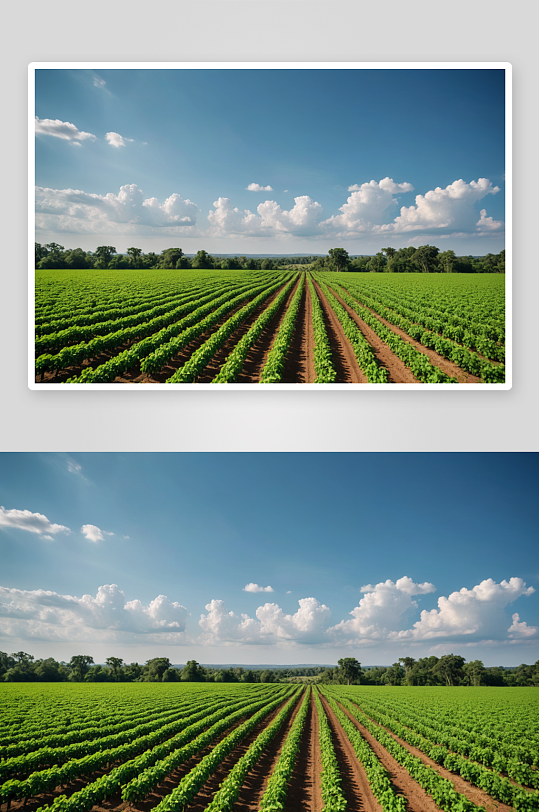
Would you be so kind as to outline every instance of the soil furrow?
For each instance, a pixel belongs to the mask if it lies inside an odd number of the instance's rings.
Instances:
[[[382,808],[374,796],[365,772],[356,755],[353,747],[348,737],[340,724],[326,699],[321,695],[321,699],[332,733],[333,743],[339,766],[342,782],[341,787],[347,803],[346,812],[382,812]]]
[[[262,731],[271,723],[289,700],[290,696],[275,710],[270,714],[244,739],[240,742],[237,746],[221,763],[217,769],[209,778],[189,805],[189,812],[203,812],[210,803],[213,797],[218,790],[221,784],[241,757],[245,755],[251,745]],[[300,698],[296,697],[296,704]],[[144,810],[144,812],[149,812],[149,810]]]
[[[287,312],[290,304],[299,284],[299,278],[292,290],[273,318],[268,324],[262,334],[254,345],[250,348],[240,373],[237,379],[237,383],[258,383],[268,355],[271,349]]]
[[[443,778],[450,780],[454,785],[456,790],[478,806],[483,806],[489,812],[513,812],[512,808],[495,800],[484,791],[470,784],[463,779],[440,766],[416,748],[414,748],[393,734],[387,731],[392,738],[421,760],[424,764],[433,768]],[[408,776],[408,781],[427,798],[430,804],[428,808],[420,805],[414,808],[419,812],[427,812],[437,810],[438,808],[431,797],[411,778],[407,772],[369,732],[363,725],[343,708],[345,712],[371,745],[382,762],[386,767],[385,758],[388,762],[393,762],[396,767]],[[408,791],[404,792],[408,798]],[[415,809],[409,804],[411,810]]]
[[[336,383],[367,383],[367,378],[360,368],[352,348],[336,315],[331,307],[318,283],[315,280],[314,284],[323,311],[326,330],[331,347],[333,364],[337,375]]]
[[[395,355],[388,345],[380,338],[370,326],[363,321],[360,317],[340,296],[337,291],[333,290],[334,295],[356,324],[365,338],[371,346],[378,361],[381,367],[387,369],[390,383],[419,383],[413,374],[399,357]]]
[[[284,282],[279,289],[262,302],[251,315],[246,318],[226,340],[223,345],[210,360],[208,364],[204,369],[197,377],[196,383],[210,383],[216,377],[227,358],[238,343],[248,332],[260,316],[281,292],[287,282]]]
[[[312,307],[310,291],[306,282],[305,287],[289,349],[283,370],[282,383],[314,383],[316,375],[314,364],[314,334],[312,320]]]
[[[291,716],[254,767],[248,774],[238,797],[234,805],[235,812],[257,812],[269,778],[272,774],[293,723],[301,706],[303,695],[295,707]]]
[[[321,766],[318,736],[318,719],[314,699],[311,693],[310,706],[300,740],[300,747],[296,757],[284,805],[285,812],[320,812],[323,806],[320,790],[320,772]]]
[[[354,294],[349,294],[354,298],[384,325],[394,333],[402,338],[418,350],[427,356],[430,362],[434,365],[440,368],[443,372],[452,377],[456,377],[459,383],[481,383],[481,379],[465,371],[452,362],[440,355],[432,349],[426,347],[416,340],[412,338],[403,330],[382,317],[371,308],[366,305]]]

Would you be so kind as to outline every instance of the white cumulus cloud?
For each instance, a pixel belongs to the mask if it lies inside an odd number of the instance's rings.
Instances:
[[[283,210],[279,204],[269,199],[258,205],[256,214],[247,209],[243,211],[233,207],[229,198],[220,198],[213,203],[215,211],[210,211],[208,217],[211,226],[210,233],[214,236],[224,236],[238,234],[253,236],[287,237],[293,235],[306,236],[315,234],[319,223],[322,217],[322,206],[307,195],[294,198],[294,206],[289,210]]]
[[[321,229],[335,236],[350,236],[371,231],[375,225],[382,224],[388,210],[395,206],[397,202],[396,195],[412,191],[414,187],[409,182],[397,183],[391,178],[387,177],[379,181],[372,180],[361,185],[355,184],[350,186],[348,190],[351,194],[346,202],[340,209],[341,214],[334,215],[320,224]]]
[[[502,224],[498,222],[490,224],[491,218],[486,218],[486,209],[477,223],[477,214],[474,204],[489,194],[496,194],[501,190],[484,177],[468,183],[461,179],[455,181],[444,189],[437,187],[423,195],[416,195],[415,205],[401,208],[400,213],[392,223],[383,225],[379,228],[379,232],[402,233],[417,231],[424,233],[455,232],[468,233],[475,232],[480,225],[483,230],[492,230],[500,228]]]
[[[103,195],[70,189],[59,190],[55,189],[36,187],[36,220],[39,228],[59,233],[76,233],[135,234],[154,229],[164,230],[168,233],[192,234],[196,223],[198,209],[195,203],[175,193],[161,203],[155,198],[145,198],[142,190],[135,184],[129,184],[121,187],[118,195],[111,193]]]
[[[108,132],[105,137],[108,143],[112,146],[118,148],[125,146],[127,142],[132,142],[135,140],[130,138],[126,138],[115,132]]]
[[[539,635],[539,627],[535,626],[530,626],[524,621],[520,621],[519,613],[514,613],[512,616],[512,624],[508,630],[509,636],[516,639],[535,637]]]
[[[260,184],[256,183],[250,183],[246,188],[247,190],[252,191],[273,191],[272,187],[270,185],[266,186],[261,186]]]
[[[434,585],[427,582],[418,584],[406,575],[395,582],[389,579],[374,586],[370,584],[362,587],[361,591],[365,595],[359,602],[358,606],[351,611],[352,619],[342,621],[330,630],[336,637],[350,641],[369,640],[381,640],[386,638],[391,632],[398,627],[402,618],[418,605],[412,596],[428,594],[436,590]]]
[[[50,119],[41,119],[35,116],[35,130],[36,134],[53,136],[65,140],[67,140],[79,145],[81,141],[88,140],[94,141],[97,140],[96,136],[88,132],[81,131],[73,124],[69,122],[64,122],[58,119],[54,120]]]
[[[144,635],[144,639],[160,641],[164,639],[179,642],[183,642],[188,613],[185,607],[161,594],[145,606],[140,600],[126,601],[125,593],[115,584],[99,586],[96,597],[87,594],[79,597],[43,590],[22,590],[0,587],[0,631],[4,636],[22,639],[99,641],[126,639],[126,635]]]
[[[104,540],[104,535],[115,535],[111,532],[103,531],[98,527],[90,524],[86,524],[81,527],[81,532],[87,540],[96,543]]]
[[[452,593],[447,597],[443,596],[438,599],[438,609],[421,611],[420,620],[413,624],[413,628],[393,634],[393,639],[414,640],[475,636],[490,639],[500,639],[506,636],[507,622],[505,607],[521,596],[528,596],[534,593],[533,587],[527,587],[522,578],[514,577],[497,584],[493,579],[486,579],[471,589],[463,588]]]
[[[274,591],[271,586],[263,587],[255,583],[248,583],[243,589],[243,591],[254,593],[266,592],[270,592],[270,593]]]
[[[38,513],[33,513],[29,510],[7,509],[0,507],[0,527],[10,527],[25,530],[32,533],[37,534],[49,539],[54,535],[60,533],[65,533],[69,534],[71,531],[68,527],[58,524],[52,523],[45,515]]]
[[[202,641],[209,644],[240,642],[245,643],[288,645],[293,643],[300,644],[315,644],[323,642],[331,614],[329,608],[314,598],[306,598],[298,600],[299,608],[295,614],[286,614],[276,603],[267,603],[256,610],[256,619],[244,613],[238,616],[233,611],[228,611],[223,600],[213,600],[206,605],[207,615],[201,615],[199,624],[203,632]]]
[[[494,220],[493,217],[487,217],[486,209],[482,209],[480,212],[480,218],[476,225],[479,231],[490,232],[490,231],[503,230],[504,226],[504,222]]]

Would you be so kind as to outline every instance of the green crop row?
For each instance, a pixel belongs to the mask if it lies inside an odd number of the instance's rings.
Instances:
[[[65,347],[56,355],[44,354],[36,358],[36,372],[41,372],[52,369],[61,369],[70,365],[79,364],[84,360],[94,357],[105,350],[114,349],[137,337],[148,336],[152,339],[156,336],[165,336],[176,335],[178,331],[221,304],[230,301],[230,290],[223,293],[212,293],[202,298],[190,301],[160,316],[131,327],[125,327],[115,332],[101,336],[97,336],[89,341]],[[251,290],[249,285],[246,290]]]
[[[288,787],[300,745],[300,740],[310,706],[311,689],[308,685],[302,704],[289,732],[274,769],[269,779],[259,807],[261,812],[276,812],[283,809]],[[221,807],[216,807],[214,812],[221,811]],[[227,806],[223,811],[231,808]]]
[[[242,369],[249,350],[261,335],[266,327],[285,301],[296,281],[294,278],[284,287],[271,303],[258,318],[249,330],[240,340],[229,355],[212,383],[231,383],[236,380]]]
[[[431,363],[426,355],[420,352],[384,325],[365,308],[354,299],[343,288],[339,288],[339,292],[343,299],[374,331],[406,365],[412,372],[415,378],[424,383],[456,383],[457,379],[448,376],[440,369]]]
[[[151,721],[140,723],[133,727],[103,736],[92,727],[82,738],[69,743],[58,745],[43,744],[43,746],[20,755],[8,758],[0,763],[0,782],[15,776],[19,777],[28,775],[40,767],[62,763],[73,758],[79,758],[99,750],[118,746],[159,729],[173,720],[172,724],[191,712],[190,707],[199,704],[195,701],[190,703],[184,709],[178,708],[162,713]],[[215,700],[211,700],[203,705],[210,705]]]
[[[299,310],[305,287],[305,274],[302,273],[298,287],[294,295],[279,329],[278,333],[268,354],[260,379],[260,383],[277,383],[281,382],[287,355],[295,328]]]
[[[473,755],[470,755],[471,761],[459,754],[458,748],[469,750],[466,744],[451,736],[451,743],[458,752],[451,752],[447,747],[440,745],[433,731],[434,738],[427,737],[403,724],[398,720],[387,714],[375,712],[369,709],[369,717],[390,730],[402,739],[423,752],[435,761],[451,771],[461,775],[467,780],[492,794],[504,803],[512,804],[514,794],[521,791],[509,781],[476,762],[473,756],[483,757],[484,753],[478,748],[474,748]],[[508,760],[498,755],[493,758],[493,766],[495,770],[507,772],[510,777],[518,782],[535,788],[539,787],[539,773],[528,766],[513,760]],[[488,756],[491,751],[486,751]]]
[[[307,279],[311,298],[312,312],[312,319],[315,345],[314,350],[314,365],[316,374],[315,383],[334,383],[336,379],[337,375],[332,362],[332,358],[331,349],[324,323],[323,312],[316,292],[310,276]]]
[[[362,285],[351,279],[348,285],[345,281],[342,285],[351,292],[355,290],[363,297],[372,299],[421,324],[429,329],[440,333],[461,343],[479,341],[483,348],[501,349],[496,342],[504,339],[504,332],[503,325],[499,326],[459,315],[455,310],[462,311],[462,302],[460,298],[455,297],[452,306],[441,309],[434,308],[430,299],[422,296],[412,296],[401,291],[374,291],[367,285]],[[471,348],[476,345],[472,343]]]
[[[433,768],[424,764],[421,759],[413,755],[382,728],[372,722],[366,714],[348,700],[343,698],[341,702],[349,711],[388,751],[433,798],[437,805],[445,812],[452,812],[456,808],[470,811],[478,808],[462,794],[457,793],[452,782],[447,779],[443,779]],[[539,794],[526,792],[506,782],[513,790],[510,802],[518,812],[528,810],[535,812],[539,809]],[[489,794],[502,800],[496,792],[508,799],[509,788],[498,783],[499,776],[485,769],[490,778],[479,786]],[[474,770],[470,769],[461,776],[472,783],[472,779]],[[466,762],[471,768],[481,766]],[[458,802],[462,806],[455,806]]]
[[[102,383],[111,381],[163,346],[162,353],[170,351],[172,337],[177,337],[176,345],[185,346],[195,335],[199,335],[218,318],[217,313],[222,314],[231,310],[239,303],[253,295],[253,288],[250,287],[231,300],[229,294],[225,294],[199,307],[184,318],[174,324],[151,335],[94,369],[86,369],[77,377],[69,379],[68,383]],[[151,364],[146,365],[141,364],[141,371],[146,372]],[[254,290],[259,290],[261,286],[257,286]]]
[[[224,739],[217,744],[179,783],[175,789],[169,794],[154,808],[154,812],[181,812],[195,796],[203,785],[229,753],[233,751],[237,745],[253,731],[259,723],[275,709],[282,701],[281,697],[268,705],[236,729]],[[297,697],[293,696],[282,710],[281,714],[291,709]]]
[[[317,690],[315,690],[314,697],[318,714],[320,757],[322,766],[321,777],[321,794],[324,804],[322,812],[344,812],[347,805],[341,786],[341,775],[332,739],[331,730]]]
[[[241,702],[233,706],[234,711],[223,716],[223,711],[218,711],[186,729],[181,740],[177,736],[174,745],[176,749],[152,766],[147,768],[129,782],[122,790],[122,799],[130,803],[142,800],[168,775],[181,764],[213,742],[223,732],[230,728],[241,718],[257,711],[267,704],[267,700],[259,701],[249,703]],[[184,741],[188,740],[189,744],[184,745]],[[225,712],[232,709],[226,707]]]
[[[172,300],[134,314],[126,315],[119,318],[82,326],[73,325],[57,332],[39,336],[35,341],[35,349],[37,353],[47,349],[54,350],[68,346],[73,342],[87,342],[96,337],[110,334],[126,328],[134,328],[148,324],[162,325],[162,321],[157,318],[161,316],[177,318],[182,307],[196,307],[205,302],[199,291],[194,291],[187,294],[178,295]],[[217,296],[221,293],[231,291],[230,285],[222,285],[208,293],[207,297]]]
[[[493,767],[495,771],[507,773],[513,779],[524,785],[539,789],[539,772],[528,765],[538,766],[539,752],[538,747],[507,743],[502,740],[493,745],[492,737],[482,734],[478,735],[462,728],[454,717],[443,720],[430,714],[423,709],[419,714],[406,707],[394,709],[390,706],[379,708],[371,703],[367,705],[362,701],[362,708],[378,721],[383,717],[392,719],[435,743],[453,752],[457,752],[489,767]]]
[[[120,765],[107,774],[90,783],[81,790],[69,796],[60,795],[50,804],[39,808],[38,812],[88,812],[97,804],[114,794],[125,784],[164,755],[162,748],[156,748],[152,750],[148,750],[138,757]],[[243,724],[247,725],[254,718],[260,714],[266,715],[277,704],[282,703],[282,697],[267,705],[253,717]],[[170,743],[166,741],[165,746]]]
[[[457,364],[463,369],[472,374],[483,378],[484,382],[503,382],[505,378],[504,373],[504,368],[491,363],[482,359],[476,354],[432,330],[428,330],[408,319],[388,309],[384,306],[365,296],[361,296],[361,304],[372,309],[380,316],[404,331],[412,338],[418,341],[423,345],[433,349],[439,354]],[[502,360],[505,354],[504,348],[499,348]]]
[[[258,307],[265,300],[282,286],[282,281],[279,282],[262,292],[230,318],[197,349],[186,363],[177,370],[171,377],[167,379],[166,384],[194,382],[199,375],[226,340]],[[220,319],[216,317],[212,324],[208,324],[207,329],[217,324]],[[199,334],[206,331],[201,330]]]
[[[406,800],[402,797],[397,795],[385,769],[370,746],[355,726],[343,712],[331,695],[323,691],[332,709],[350,741],[358,758],[364,769],[374,796],[379,802],[384,812],[406,812]]]
[[[219,790],[214,796],[211,803],[206,807],[206,812],[229,812],[232,808],[244,783],[247,774],[254,766],[279,731],[290,714],[297,698],[297,693],[279,713],[275,719],[263,730],[251,745],[245,754],[236,763],[221,785]],[[305,718],[304,708],[308,706],[308,696],[310,689],[308,688],[296,720],[300,717]],[[275,804],[267,806],[263,804],[268,792],[267,790],[260,804],[260,810],[274,810],[278,808]],[[270,783],[276,774],[275,771],[270,778]],[[287,747],[290,734],[283,749]],[[282,762],[280,758],[276,770]]]
[[[106,745],[97,740],[88,748],[89,752],[81,757],[73,757],[66,761],[66,753],[59,755],[65,762],[60,765],[56,763],[47,769],[33,772],[24,780],[12,779],[5,781],[0,787],[0,798],[7,801],[11,798],[28,798],[40,793],[68,783],[79,777],[89,775],[104,766],[120,761],[124,761],[153,747],[165,740],[169,736],[173,736],[185,730],[185,728],[200,720],[205,723],[209,708],[205,708],[172,723],[159,726],[149,734],[137,737],[125,743],[112,747]],[[223,710],[219,710],[221,714],[227,710],[228,703]]]
[[[366,376],[369,383],[386,383],[388,380],[388,373],[386,369],[380,367],[374,353],[373,349],[361,332],[357,325],[324,282],[320,281],[319,283],[324,293],[336,315],[354,351],[355,356],[360,368]]]

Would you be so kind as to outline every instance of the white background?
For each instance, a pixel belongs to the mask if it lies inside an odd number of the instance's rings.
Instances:
[[[493,450],[538,450],[538,373],[536,368],[539,328],[537,194],[538,111],[537,4],[525,1],[455,0],[349,2],[306,0],[203,0],[184,2],[128,0],[4,0],[2,5],[3,39],[1,53],[1,164],[0,211],[2,260],[0,268],[1,451],[205,451],[330,450],[334,451]],[[470,61],[511,62],[513,66],[513,388],[509,391],[462,391],[463,387],[448,387],[448,391],[265,391],[129,391],[30,391],[27,387],[27,65],[33,61],[72,61]],[[428,126],[429,99],[409,99],[418,110],[418,126]],[[337,111],[313,111],[313,122],[296,125],[300,140],[302,127],[316,126],[316,117]],[[392,126],[390,100],[388,114],[381,126]]]

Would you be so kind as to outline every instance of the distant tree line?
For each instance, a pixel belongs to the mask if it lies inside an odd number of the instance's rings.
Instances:
[[[66,249],[55,242],[43,245],[35,243],[35,269],[141,269],[166,269],[276,270],[292,265],[296,266],[311,265],[313,270],[388,273],[505,273],[505,251],[480,257],[466,256],[457,256],[453,250],[440,251],[434,246],[427,245],[397,249],[386,247],[373,256],[351,257],[344,248],[330,249],[327,256],[300,256],[256,258],[242,256],[228,257],[212,256],[204,250],[199,250],[194,257],[187,257],[180,248],[168,248],[157,254],[153,252],[143,253],[140,248],[129,247],[126,254],[118,254],[114,246],[98,246],[95,252],[87,252],[80,248]]]
[[[450,686],[507,686],[514,687],[539,686],[539,660],[533,665],[522,664],[515,668],[507,669],[503,667],[485,667],[481,659],[468,662],[459,655],[449,654],[439,657],[433,656],[416,660],[411,657],[403,657],[388,667],[381,666],[361,668],[360,664],[353,658],[340,659],[337,668],[324,670],[318,681],[327,684],[344,684],[380,685],[431,686],[441,685]]]
[[[496,255],[489,253],[483,257],[457,256],[453,250],[440,251],[436,246],[424,245],[416,248],[412,246],[396,249],[390,247],[384,248],[373,256],[350,257],[347,251],[342,248],[331,249],[326,257],[318,257],[313,264],[313,270],[352,272],[399,273],[505,273],[505,249]]]
[[[187,257],[180,248],[168,248],[157,254],[153,252],[143,253],[141,249],[134,247],[128,248],[126,255],[118,253],[114,246],[98,246],[95,252],[87,252],[80,248],[66,249],[55,242],[43,245],[35,242],[35,269],[137,269],[141,268],[152,269],[160,268],[177,269],[269,270],[274,270],[290,265],[302,265],[309,264],[315,260],[315,256],[299,257],[248,258],[244,256],[228,257],[212,256],[204,250],[199,250],[194,257]]]
[[[416,660],[410,657],[402,657],[390,667],[364,667],[354,658],[341,658],[333,669],[320,666],[297,668],[256,669],[205,667],[194,660],[188,661],[182,668],[174,667],[166,656],[153,658],[141,665],[135,662],[128,664],[118,657],[108,657],[104,665],[96,664],[90,655],[74,655],[69,662],[57,661],[53,658],[36,659],[31,655],[22,651],[9,655],[0,651],[0,682],[189,682],[266,683],[310,681],[325,684],[339,684],[429,686],[439,685],[488,686],[539,686],[539,660],[533,665],[523,664],[509,670],[500,666],[486,668],[480,660],[466,662],[462,656],[450,654],[439,657],[433,656]]]

